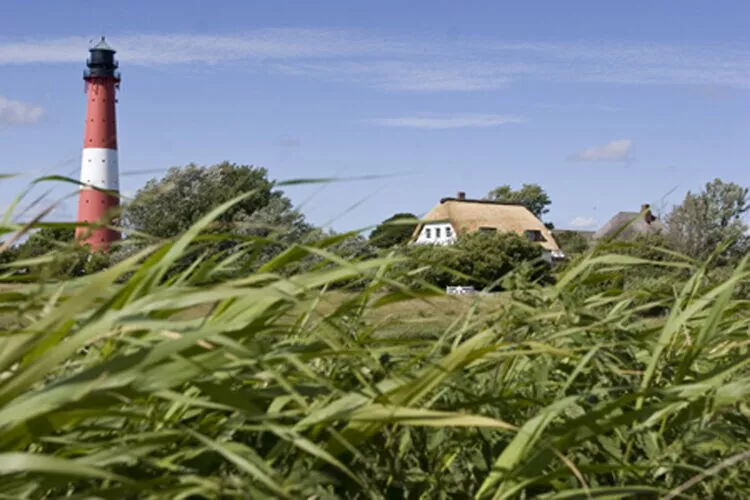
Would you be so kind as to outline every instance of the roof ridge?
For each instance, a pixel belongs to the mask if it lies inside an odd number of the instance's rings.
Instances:
[[[440,199],[440,204],[442,204],[449,201],[453,201],[461,203],[478,203],[495,205],[512,206],[516,206],[525,207],[524,203],[518,202],[508,202],[492,200],[476,199],[461,199],[453,197],[446,197]]]

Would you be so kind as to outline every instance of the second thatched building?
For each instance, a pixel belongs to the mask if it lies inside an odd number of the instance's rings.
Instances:
[[[594,234],[592,238],[594,242],[605,240],[629,241],[639,236],[662,233],[665,229],[664,223],[653,214],[649,204],[642,204],[640,212],[631,212],[623,211],[618,213],[614,216],[601,228]]]

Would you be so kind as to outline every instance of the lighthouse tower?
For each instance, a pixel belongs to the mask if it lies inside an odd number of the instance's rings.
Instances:
[[[80,180],[85,185],[80,188],[77,219],[78,223],[103,224],[111,223],[110,214],[119,207],[119,180],[115,106],[116,102],[116,92],[119,88],[120,77],[114,57],[115,52],[102,37],[101,41],[91,48],[84,77],[88,97]],[[120,239],[120,233],[106,227],[76,227],[76,238],[82,244],[87,244],[95,251],[106,251],[111,243]]]

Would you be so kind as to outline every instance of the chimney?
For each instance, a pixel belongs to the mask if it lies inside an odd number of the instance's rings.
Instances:
[[[457,199],[460,200],[465,200],[466,194],[465,196],[465,192],[461,191],[460,190],[457,194]]]
[[[656,220],[656,218],[652,213],[650,208],[650,204],[641,204],[641,212],[644,217],[645,221],[649,224],[655,220]]]

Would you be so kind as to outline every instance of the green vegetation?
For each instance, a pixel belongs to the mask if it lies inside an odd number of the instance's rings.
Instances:
[[[706,259],[719,245],[728,240],[733,240],[733,243],[722,256],[723,260],[729,261],[736,260],[737,256],[746,254],[748,249],[747,227],[742,220],[742,216],[750,209],[748,198],[748,189],[734,183],[726,183],[717,178],[705,185],[704,190],[699,193],[688,192],[682,204],[676,207],[668,216],[669,230],[667,234],[670,246],[676,250],[699,259]]]
[[[508,185],[503,185],[493,189],[488,193],[485,199],[489,200],[512,203],[521,203],[538,218],[542,220],[544,215],[549,214],[549,207],[551,200],[549,196],[543,188],[537,184],[524,184],[519,190],[514,190]],[[552,223],[546,223],[547,227],[551,229],[554,227]]]
[[[445,246],[421,245],[408,248],[403,253],[412,258],[408,264],[414,268],[425,265],[429,267],[419,278],[441,288],[453,285],[473,286],[477,289],[499,290],[511,288],[515,288],[519,278],[521,283],[532,282],[542,282],[549,283],[551,269],[542,259],[542,247],[514,233],[487,233],[477,232],[463,236],[453,245]]]
[[[130,235],[102,267],[65,275],[57,270],[80,250],[62,241],[48,247],[31,237],[19,246],[0,249],[0,301],[0,498],[314,498],[318,499],[683,498],[744,498],[750,496],[749,267],[730,236],[702,260],[672,251],[666,237],[594,247],[553,271],[536,267],[538,247],[512,235],[475,235],[450,248],[373,249],[364,238],[309,229],[298,239],[287,239],[288,229],[260,234],[243,232],[242,220],[272,205],[263,203],[241,216],[243,204],[257,196],[252,189],[210,206],[171,234]],[[496,282],[503,294],[452,298],[434,286],[448,270],[479,285]],[[24,235],[37,225],[7,224],[2,235]]]
[[[42,258],[59,249],[63,250],[56,259],[40,269],[41,273],[37,276],[42,280],[57,279],[62,279],[89,274],[106,268],[110,263],[110,258],[102,254],[91,254],[87,249],[71,246],[75,236],[75,229],[72,224],[62,223],[43,227],[29,236],[25,242],[17,247],[7,249],[8,262],[17,261],[29,261],[33,262],[35,258]],[[26,272],[31,270],[28,266],[21,269]]]
[[[405,244],[409,241],[417,225],[417,216],[411,213],[397,213],[385,220],[372,231],[370,238],[371,244],[379,248],[389,248]]]
[[[232,224],[232,231],[250,235],[257,233],[264,236],[263,231],[294,228],[302,232],[311,230],[310,226],[305,226],[302,215],[293,210],[291,201],[269,180],[267,171],[263,168],[225,162],[208,167],[203,167],[193,164],[170,169],[162,179],[150,179],[136,194],[133,200],[126,205],[123,215],[124,227],[157,237],[167,238],[176,236],[189,228],[202,217],[215,207],[243,193],[249,193],[244,199],[219,216],[214,224],[217,231],[226,231],[227,225]]]
[[[569,230],[571,231],[558,231],[553,235],[558,245],[563,252],[568,255],[577,255],[585,252],[589,247],[589,238],[577,231]]]

